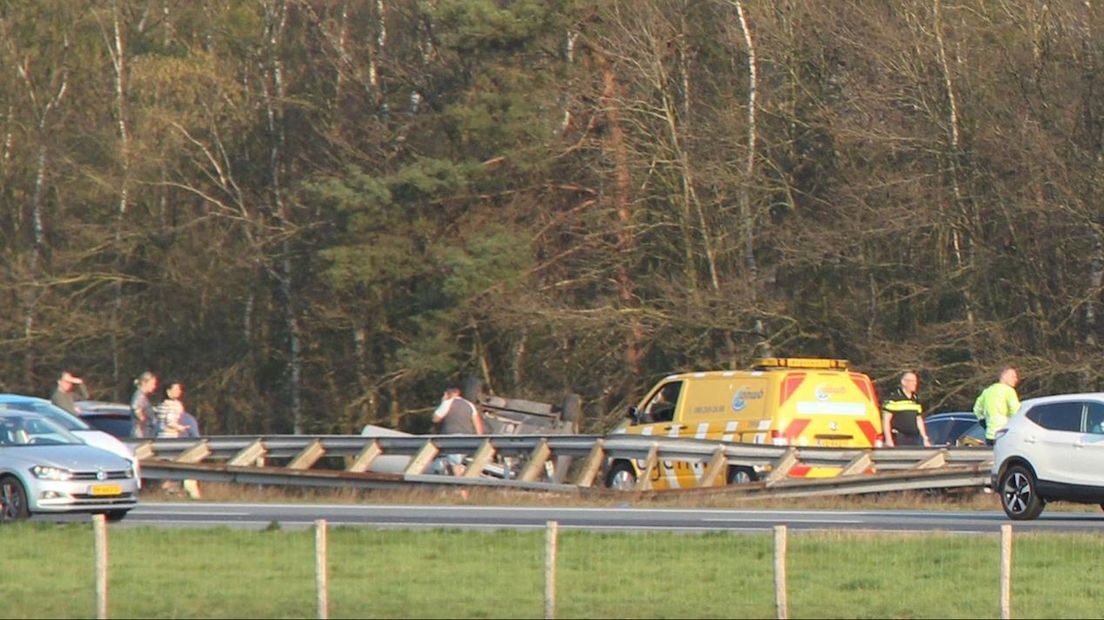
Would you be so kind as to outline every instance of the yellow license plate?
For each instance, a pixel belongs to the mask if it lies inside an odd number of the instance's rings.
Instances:
[[[120,485],[104,484],[106,485],[95,485],[91,486],[90,494],[94,496],[106,496],[119,495],[122,493],[122,489]]]
[[[847,447],[848,440],[838,439],[817,439],[817,445],[823,447],[831,447],[835,448],[840,447]]]

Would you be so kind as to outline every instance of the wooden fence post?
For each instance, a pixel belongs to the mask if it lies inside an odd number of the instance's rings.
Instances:
[[[787,584],[786,568],[787,552],[787,526],[777,524],[774,528],[774,570],[775,596],[777,619],[784,620],[788,618]]]
[[[95,514],[92,516],[94,539],[96,610],[96,616],[99,620],[108,618],[108,558],[107,539],[106,516],[102,514]]]
[[[315,552],[317,607],[318,618],[322,620],[328,619],[329,615],[328,580],[328,565],[327,520],[318,518],[315,522]]]
[[[558,540],[558,523],[554,521],[547,521],[546,526],[545,591],[544,612],[545,620],[552,620],[555,616],[556,586],[556,563]]]
[[[1012,526],[1009,524],[1001,524],[1001,549],[1000,572],[1000,616],[1002,620],[1007,620],[1011,618],[1010,606],[1011,588],[1012,534]]]

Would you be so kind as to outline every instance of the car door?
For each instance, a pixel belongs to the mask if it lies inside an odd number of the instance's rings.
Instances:
[[[1091,401],[1086,403],[1083,432],[1074,444],[1073,457],[1076,462],[1076,478],[1080,484],[1087,486],[1104,487],[1104,403]]]
[[[685,437],[686,426],[681,421],[680,408],[684,400],[683,395],[685,381],[670,381],[660,384],[645,401],[639,412],[634,424],[629,427],[628,432],[634,434],[673,437]],[[653,488],[658,489],[683,488],[688,480],[692,480],[693,474],[681,470],[690,468],[688,463],[671,460],[660,460],[651,474]],[[637,468],[641,470],[646,466],[645,461],[641,459],[636,462]]]
[[[1026,415],[1042,428],[1028,430],[1024,437],[1025,450],[1029,451],[1029,457],[1040,479],[1066,484],[1078,484],[1078,480],[1083,479],[1083,475],[1077,470],[1079,465],[1074,446],[1082,437],[1084,402],[1079,400],[1044,403],[1031,408]]]

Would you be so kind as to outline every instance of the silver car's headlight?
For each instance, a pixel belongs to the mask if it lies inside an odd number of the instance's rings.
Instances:
[[[125,471],[125,478],[129,479],[134,478],[134,470],[133,466],[128,466],[126,470]]]
[[[49,466],[43,466],[35,466],[30,469],[31,473],[37,478],[47,480],[64,481],[72,479],[73,473],[69,470],[61,468]]]

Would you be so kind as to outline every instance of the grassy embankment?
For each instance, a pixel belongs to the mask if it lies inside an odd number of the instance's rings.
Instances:
[[[543,613],[544,532],[421,531],[332,528],[329,539],[331,617],[541,617]],[[771,534],[599,534],[561,531],[558,566],[557,617],[774,617]],[[312,531],[185,530],[109,528],[111,617],[313,617],[315,613]],[[997,617],[999,539],[997,535],[790,533],[788,568],[791,617]],[[29,524],[5,525],[0,617],[88,617],[94,614],[92,535],[88,524]],[[1096,535],[1017,535],[1014,546],[1012,614],[1019,617],[1100,617],[1104,589],[1095,577],[1104,555],[1104,542]]]

